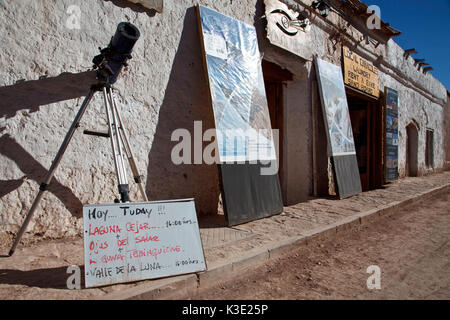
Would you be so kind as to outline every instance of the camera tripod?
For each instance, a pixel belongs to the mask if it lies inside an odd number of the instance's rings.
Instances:
[[[130,202],[129,191],[129,187],[124,160],[124,155],[128,159],[135,181],[138,184],[140,192],[145,201],[148,201],[132,152],[128,138],[125,132],[120,113],[114,98],[113,89],[109,82],[100,82],[92,86],[88,94],[85,98],[54,160],[51,166],[39,188],[39,191],[18,233],[8,256],[12,256],[34,213],[55,172],[76,130],[79,126],[82,118],[95,93],[99,91],[103,92],[108,128],[108,133],[101,133],[85,130],[84,133],[87,134],[106,137],[110,137],[113,152],[114,162],[118,180],[118,186],[121,202]],[[115,202],[120,202],[116,198]]]

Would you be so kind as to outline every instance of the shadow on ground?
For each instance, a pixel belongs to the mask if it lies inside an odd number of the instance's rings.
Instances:
[[[37,287],[47,289],[67,289],[67,280],[71,275],[71,273],[67,273],[67,267],[48,268],[26,271],[7,269],[0,269],[0,284],[17,285],[22,285],[30,287]],[[82,274],[84,271],[84,266],[79,266]]]

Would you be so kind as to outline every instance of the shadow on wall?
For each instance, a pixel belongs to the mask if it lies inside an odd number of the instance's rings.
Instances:
[[[38,111],[40,106],[85,96],[88,92],[91,84],[95,83],[95,71],[88,71],[80,73],[63,73],[56,77],[44,78],[38,80],[20,81],[13,85],[0,88],[0,117],[10,118],[15,116],[16,112],[23,109],[28,109],[30,113]]]
[[[185,164],[175,165],[171,159],[172,148],[180,142],[171,140],[172,131],[181,128],[187,129],[191,135],[191,155],[193,155],[194,121],[202,121],[202,127],[203,131],[214,127],[213,115],[209,100],[209,90],[204,73],[200,39],[198,29],[196,12],[195,7],[187,8],[183,28],[178,48],[173,63],[165,95],[159,113],[159,119],[151,149],[149,153],[149,163],[146,186],[148,195],[151,200],[162,200],[186,198],[195,198],[196,207],[198,215],[209,215],[217,213],[220,190],[219,185],[218,170],[216,165],[196,164]],[[211,142],[203,142],[203,148],[207,145]],[[193,156],[190,162],[193,163]]]
[[[22,81],[10,86],[0,88],[0,117],[10,118],[15,116],[17,112],[23,109],[27,109],[31,112],[37,112],[41,106],[66,100],[78,98],[86,95],[89,90],[90,86],[95,80],[95,72],[88,71],[76,74],[68,73],[64,73],[56,77],[46,78],[38,80],[26,81]],[[48,169],[44,167],[16,141],[13,137],[8,134],[3,134],[0,138],[0,153],[15,162],[20,169],[25,175],[22,179],[12,180],[0,181],[0,198],[17,189],[21,186],[25,179],[31,179],[40,184],[47,173]],[[82,203],[69,188],[63,185],[54,177],[47,191],[54,194],[75,217],[81,217],[81,213]],[[0,132],[5,130],[0,127]]]

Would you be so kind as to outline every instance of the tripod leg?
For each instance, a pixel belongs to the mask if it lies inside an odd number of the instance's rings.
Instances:
[[[134,158],[130,144],[122,121],[120,113],[118,108],[112,91],[110,91],[113,109],[114,109],[118,119],[122,142],[123,143],[132,172],[133,173],[134,181],[138,184],[140,192],[144,200],[145,201],[149,201],[148,200],[142,180],[142,176],[139,174],[135,159]]]
[[[50,183],[55,171],[57,168],[66,150],[69,143],[72,138],[74,133],[79,126],[80,121],[86,110],[96,90],[91,89],[88,94],[85,98],[70,128],[66,135],[64,140],[52,164],[43,181],[40,186],[40,189],[23,223],[9,252],[9,256],[12,256],[21,238],[25,232],[28,225],[41,199],[44,192],[47,188]]]
[[[107,118],[111,141],[111,144],[113,152],[115,166],[119,184],[118,186],[121,197],[121,202],[130,202],[129,192],[129,188],[126,171],[124,166],[123,159],[122,142],[120,138],[119,127],[117,119],[117,116],[114,111],[112,98],[110,94],[110,88],[103,88],[103,92],[105,103]]]

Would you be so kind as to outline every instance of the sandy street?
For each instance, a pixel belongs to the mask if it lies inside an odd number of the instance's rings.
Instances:
[[[241,277],[202,291],[191,299],[450,299],[450,194],[444,194],[405,208],[390,216],[335,239],[325,242],[302,246],[287,256],[264,265],[254,270],[246,272]],[[381,274],[377,282],[377,269]]]

